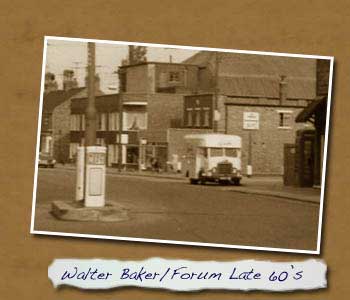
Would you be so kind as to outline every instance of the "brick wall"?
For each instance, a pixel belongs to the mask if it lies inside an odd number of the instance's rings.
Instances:
[[[251,135],[252,158],[253,174],[283,175],[283,149],[285,143],[294,143],[297,129],[306,128],[304,124],[295,123],[295,118],[302,108],[296,108],[276,106],[272,107],[262,106],[248,106],[228,105],[226,109],[227,122],[224,126],[220,120],[221,130],[223,132],[226,125],[227,134],[232,134],[242,136],[242,170],[245,174],[248,161],[249,137],[249,131]],[[259,113],[259,130],[250,131],[243,129],[243,112],[255,112]],[[292,112],[291,116],[290,129],[285,129],[279,128],[279,111],[288,111]]]
[[[64,162],[68,162],[69,158],[70,136],[70,125],[71,103],[71,98],[59,105],[53,110],[52,117],[52,124],[53,146],[53,156],[59,163]],[[78,93],[73,96],[78,98],[87,96],[87,90],[85,89]]]
[[[131,66],[133,67],[128,67],[126,71],[126,91],[129,93],[146,93],[150,91],[148,76],[148,65],[146,64],[141,64],[143,65]]]
[[[59,163],[63,162],[67,162],[69,158],[70,131],[70,101],[65,101],[60,105],[55,108],[52,115],[53,131],[53,156]]]
[[[148,128],[146,136],[148,143],[167,143],[167,129],[171,126],[172,120],[178,119],[182,119],[183,113],[183,95],[179,94],[154,94],[148,96],[147,115],[148,113]]]

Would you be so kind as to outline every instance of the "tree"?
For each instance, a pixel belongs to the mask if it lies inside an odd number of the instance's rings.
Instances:
[[[132,65],[144,62],[148,61],[147,60],[146,53],[147,55],[147,47],[143,46],[136,46],[130,45],[129,48],[129,65]]]

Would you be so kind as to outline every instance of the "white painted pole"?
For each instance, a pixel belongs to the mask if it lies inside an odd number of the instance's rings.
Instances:
[[[76,170],[76,190],[75,199],[76,201],[80,201],[84,199],[84,184],[85,164],[85,147],[78,147],[77,150]]]

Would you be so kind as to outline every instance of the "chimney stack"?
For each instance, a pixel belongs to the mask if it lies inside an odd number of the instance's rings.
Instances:
[[[285,75],[281,75],[280,77],[279,88],[279,95],[280,105],[281,105],[286,102],[287,96],[287,84],[288,84],[286,80],[286,76]]]
[[[76,78],[74,76],[74,72],[75,71],[66,69],[63,73],[63,90],[66,91],[67,91],[74,88],[78,87],[78,83]]]
[[[48,72],[45,74],[45,78],[44,93],[46,94],[52,91],[56,91],[58,89],[58,85],[55,79],[55,75],[52,73]]]

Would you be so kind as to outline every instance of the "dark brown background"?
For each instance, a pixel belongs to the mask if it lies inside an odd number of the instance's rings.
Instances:
[[[210,299],[348,299],[350,257],[349,253],[350,207],[349,189],[350,161],[349,115],[350,109],[350,3],[345,1],[179,1],[84,1],[1,1],[0,7],[1,57],[0,75],[1,91],[0,161],[1,165],[0,204],[0,258],[0,299],[168,299],[172,298],[191,299],[197,298]],[[311,256],[184,246],[174,246],[140,243],[29,235],[33,181],[43,42],[44,35],[147,42],[267,51],[325,55],[335,56],[335,78],[333,88],[332,113],[324,229],[321,258],[325,259],[329,267],[329,288],[322,291],[279,294],[214,291],[197,293],[173,293],[160,290],[151,290],[131,288],[100,292],[88,292],[67,288],[55,290],[47,276],[47,268],[54,258],[74,257],[79,258],[90,258],[99,257],[134,260],[157,256],[161,257],[206,260],[268,259],[272,260],[305,259]]]

